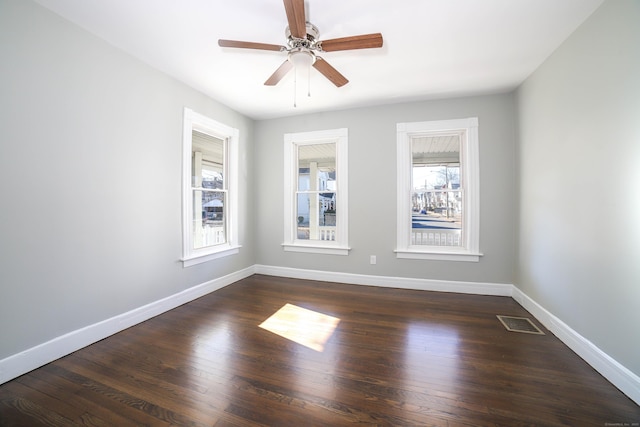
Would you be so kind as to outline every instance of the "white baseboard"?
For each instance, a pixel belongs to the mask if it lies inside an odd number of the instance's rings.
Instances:
[[[260,265],[255,265],[255,273],[260,274],[301,279],[363,285],[419,290],[500,296],[511,296],[513,285],[509,284],[499,284],[475,282],[450,281],[384,276],[367,275],[291,268]]]
[[[200,297],[254,274],[254,267],[253,266],[195,286],[178,293],[122,314],[71,332],[16,354],[0,360],[0,384],[4,383],[48,363],[107,337]]]
[[[607,354],[590,341],[581,335],[532,299],[514,285],[512,298],[528,311],[548,329],[580,357],[636,403],[640,405],[640,377],[629,370]]]
[[[0,360],[0,384],[8,381],[43,365],[132,326],[254,274],[259,274],[302,279],[384,287],[511,297],[515,300],[572,350],[635,402],[640,404],[640,378],[567,325],[513,285],[509,284],[451,281],[368,275],[258,265],[254,265],[229,275],[206,282],[165,298],[103,321],[69,333],[19,353]]]

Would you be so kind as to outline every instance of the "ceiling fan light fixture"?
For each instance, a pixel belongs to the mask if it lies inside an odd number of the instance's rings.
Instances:
[[[311,68],[316,59],[315,55],[310,51],[302,49],[298,49],[290,52],[288,56],[288,59],[296,69],[301,70],[306,70]]]

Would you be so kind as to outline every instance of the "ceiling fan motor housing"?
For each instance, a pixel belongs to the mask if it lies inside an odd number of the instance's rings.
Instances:
[[[314,25],[309,22],[306,22],[306,38],[300,39],[293,37],[290,30],[288,25],[285,30],[285,35],[288,41],[290,49],[300,48],[313,49],[320,49],[316,45],[320,34],[318,28]]]

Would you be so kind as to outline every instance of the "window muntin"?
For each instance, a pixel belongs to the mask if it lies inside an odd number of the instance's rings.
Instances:
[[[348,255],[347,229],[348,225],[347,192],[348,188],[347,177],[347,129],[333,130],[286,134],[284,139],[285,168],[284,249],[290,251]]]
[[[235,253],[239,251],[237,223],[238,213],[238,196],[237,192],[238,174],[238,147],[239,131],[186,108],[184,118],[183,145],[183,265],[188,266]]]
[[[396,253],[398,258],[468,261],[478,261],[481,254],[479,250],[479,181],[478,130],[477,118],[423,122],[399,123],[397,127],[397,168],[398,172],[397,191],[397,242]]]

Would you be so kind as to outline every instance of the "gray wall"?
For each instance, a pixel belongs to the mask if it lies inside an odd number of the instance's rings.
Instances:
[[[260,264],[337,272],[446,280],[500,283],[513,283],[513,272],[515,244],[515,129],[515,100],[511,94],[390,105],[300,116],[256,122],[255,158],[256,186],[262,190],[256,193],[257,210],[256,221],[256,261]],[[484,255],[478,263],[396,259],[394,251],[396,239],[396,123],[406,122],[464,118],[473,116],[479,117],[480,171],[481,182],[480,213],[481,221],[480,248]],[[283,251],[283,137],[285,133],[341,128],[349,128],[349,244],[352,249],[349,256],[306,254]],[[369,255],[377,255],[377,265],[369,265]]]
[[[138,61],[35,4],[25,1],[1,0],[0,9],[0,359],[59,336],[254,264],[252,206],[252,190],[247,171],[251,170],[252,121]],[[181,264],[181,167],[182,121],[184,105],[240,130],[241,154],[240,238],[243,246],[239,255],[184,269]]]
[[[531,297],[597,346],[636,374],[640,376],[640,308],[640,24],[640,2],[633,0],[608,0],[518,89],[520,150],[519,223],[520,236],[517,285]]]

